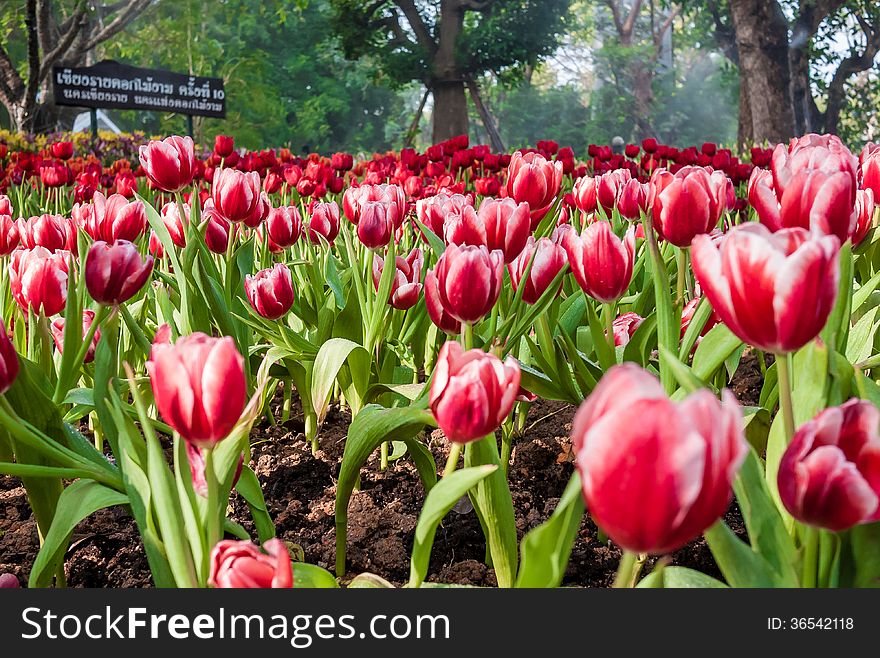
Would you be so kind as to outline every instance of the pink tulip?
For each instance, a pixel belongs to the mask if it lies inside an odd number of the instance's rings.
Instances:
[[[228,436],[239,419],[246,403],[246,385],[243,359],[231,337],[214,338],[201,333],[195,333],[181,338],[174,344],[154,343],[147,366],[157,407],[163,419],[186,440],[201,448],[209,448]]]
[[[0,214],[0,257],[7,256],[13,252],[19,246],[20,238],[17,225],[8,214]]]
[[[139,160],[147,176],[154,186],[161,190],[169,192],[176,192],[190,185],[196,172],[196,161],[193,140],[189,137],[172,136],[160,141],[152,141],[139,147]]]
[[[530,236],[525,248],[515,260],[508,265],[508,271],[514,291],[518,291],[521,284],[525,286],[522,295],[522,300],[528,304],[535,304],[548,288],[556,277],[567,266],[567,258],[565,250],[557,241],[544,237],[537,240]],[[524,276],[531,263],[531,268],[527,277]],[[560,286],[556,290],[557,295]]]
[[[621,347],[627,345],[637,330],[645,320],[635,312],[629,312],[621,315],[614,319],[612,325],[615,347]]]
[[[238,230],[237,226],[231,223],[220,215],[213,206],[213,202],[209,197],[206,201],[200,217],[202,222],[208,222],[205,226],[205,241],[206,245],[211,252],[216,254],[223,255],[228,251],[230,234],[231,230],[234,236]]]
[[[135,246],[131,242],[119,240],[110,245],[102,241],[95,242],[90,248],[86,258],[85,271],[86,286],[93,299],[104,305],[117,306],[129,300],[139,292],[150,277],[154,262],[152,256],[142,257]]]
[[[377,249],[388,245],[393,235],[397,221],[397,209],[395,205],[378,201],[362,201],[359,206],[357,233],[359,239],[365,246],[371,249]]]
[[[430,389],[429,404],[438,424],[450,442],[465,443],[482,438],[496,430],[510,413],[519,391],[520,369],[516,360],[509,356],[504,363],[495,356],[476,349],[465,352],[457,342],[445,342],[439,354]]]
[[[487,228],[472,206],[465,205],[458,212],[452,211],[446,215],[442,236],[446,244],[467,245],[479,246],[487,244]]]
[[[29,250],[18,249],[12,253],[9,266],[10,288],[14,299],[26,313],[29,308],[47,317],[54,315],[62,311],[66,305],[68,272],[68,253],[60,251],[52,253],[41,245]]]
[[[617,169],[595,177],[596,194],[598,205],[602,207],[608,217],[611,215],[613,210],[617,205],[620,195],[626,184],[632,179],[631,172],[627,169]]]
[[[576,180],[573,187],[572,193],[574,204],[582,213],[587,214],[595,212],[598,206],[596,178],[589,176],[584,176]]]
[[[563,163],[547,161],[542,155],[534,152],[523,154],[518,150],[512,157],[508,167],[506,187],[507,195],[518,203],[527,202],[530,209],[532,231],[536,228],[541,219],[545,216],[556,199],[561,187],[563,172]]]
[[[417,303],[422,290],[421,273],[424,263],[424,258],[421,250],[415,247],[406,258],[397,256],[395,260],[395,272],[388,303],[395,309],[404,310],[411,308]],[[374,288],[378,291],[384,267],[384,261],[379,255],[374,255],[372,270]]]
[[[258,172],[243,172],[230,168],[225,168],[214,175],[212,190],[212,197],[215,208],[220,215],[229,221],[235,223],[244,221],[260,210],[261,191],[260,178]]]
[[[326,240],[332,246],[340,230],[340,222],[339,207],[335,201],[327,203],[317,203],[312,210],[309,220],[308,227],[308,234],[310,241],[314,244],[320,244],[321,239]]]
[[[481,204],[478,215],[485,229],[486,240],[485,244],[489,250],[499,250],[504,254],[504,263],[511,263],[524,249],[530,233],[531,224],[529,207],[527,203],[517,203],[511,199],[499,199],[485,198]]]
[[[607,303],[617,300],[625,293],[631,281],[634,262],[635,242],[635,232],[633,227],[629,227],[622,241],[613,232],[608,221],[597,221],[587,226],[580,236],[572,229],[566,231],[562,240],[562,244],[568,256],[568,260],[576,280],[584,292],[597,300]]]
[[[32,249],[38,246],[44,247],[50,251],[65,250],[76,253],[77,247],[76,226],[73,220],[60,215],[44,214],[26,219],[21,218],[16,222],[22,246]]]
[[[880,199],[880,144],[875,144],[870,142],[862,149],[859,160],[860,188],[864,190],[872,189],[875,199]]]
[[[872,228],[874,223],[875,207],[876,209],[874,193],[872,189],[869,188],[864,190],[858,190],[856,200],[854,211],[855,219],[855,228],[852,235],[853,245],[857,246],[865,239]]]
[[[264,318],[275,320],[285,315],[292,307],[294,300],[294,293],[291,273],[288,267],[281,263],[277,263],[271,268],[265,269],[252,276],[246,275],[244,287],[247,297],[255,311]]]
[[[112,243],[117,240],[125,240],[133,242],[146,232],[147,220],[144,204],[140,201],[130,201],[120,193],[105,197],[100,191],[96,191],[91,204],[77,204],[72,211],[73,217],[82,228],[95,240],[101,240]]]
[[[416,213],[420,221],[438,236],[442,238],[444,234],[444,226],[447,215],[451,213],[461,213],[463,208],[467,206],[473,206],[472,200],[467,196],[459,194],[449,194],[442,192],[434,196],[421,199],[416,203]]]
[[[642,213],[646,212],[648,208],[649,186],[640,182],[635,179],[631,179],[624,184],[621,190],[618,198],[617,207],[621,216],[629,220],[638,220]]]
[[[184,222],[181,218],[178,204],[174,202],[168,202],[161,208],[160,215],[174,245],[183,249],[186,245],[186,231]],[[189,205],[183,205],[186,224],[190,223],[189,222],[191,210]]]
[[[297,242],[302,232],[302,220],[299,211],[296,206],[283,206],[272,210],[267,219],[266,226],[269,237],[275,244],[282,248],[291,247]]]
[[[274,538],[264,542],[262,550],[249,541],[225,540],[218,542],[211,551],[209,585],[216,588],[293,588],[293,573],[288,549],[281,540]]]
[[[880,520],[880,411],[868,401],[853,399],[842,405],[825,409],[798,429],[782,457],[778,473],[778,487],[781,500],[788,511],[801,522],[835,531],[843,531],[855,525]]]
[[[426,294],[429,289],[438,293],[438,300],[443,309],[452,317],[460,322],[471,323],[477,322],[491,311],[499,296],[503,275],[503,254],[498,250],[490,252],[485,246],[466,246],[462,247],[452,244],[447,247],[433,270],[429,270],[426,276]]]
[[[572,440],[586,504],[594,520],[618,545],[631,552],[662,554],[674,551],[699,535],[725,513],[732,498],[732,483],[747,451],[739,405],[729,391],[723,391],[721,403],[709,390],[701,390],[676,403],[669,399],[656,378],[632,363],[612,367],[580,408],[573,422]]]
[[[836,298],[839,275],[838,254],[839,242],[835,236],[813,236],[803,229],[784,229],[774,233],[762,224],[748,223],[735,227],[721,239],[720,248],[706,235],[697,236],[693,242],[692,253],[694,274],[721,320],[742,340],[762,350],[778,354],[795,351],[817,336],[824,326]]]
[[[655,187],[651,194],[653,202],[652,209],[655,227],[662,238],[679,247],[688,247],[695,236],[711,232],[716,226],[726,206],[726,198],[729,180],[723,172],[714,172],[710,174],[706,169],[699,167],[683,167],[670,179],[660,176],[652,177],[652,183]]]
[[[57,349],[59,353],[63,354],[64,350],[64,342],[65,318],[59,317],[52,322],[50,329]],[[83,362],[88,363],[93,362],[96,348],[101,337],[100,329],[96,329]],[[85,336],[93,324],[95,317],[95,312],[90,309],[84,309],[82,319],[82,335]]]

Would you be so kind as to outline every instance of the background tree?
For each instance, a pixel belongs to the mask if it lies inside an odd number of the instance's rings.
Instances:
[[[330,0],[336,11],[335,28],[341,39],[345,55],[353,59],[372,54],[386,76],[398,85],[419,81],[430,91],[433,98],[433,141],[441,141],[457,134],[467,133],[469,125],[466,89],[472,94],[475,103],[480,104],[481,98],[475,79],[487,71],[508,79],[522,78],[526,67],[532,67],[555,51],[565,27],[565,15],[571,0]]]
[[[59,64],[75,66],[84,64],[95,47],[113,37],[142,13],[152,0],[125,0],[111,4],[105,4],[96,0],[5,0],[0,13],[0,99],[16,129],[28,132],[37,127],[40,106],[53,108],[49,83],[52,67]],[[43,124],[52,123],[52,117],[44,117]],[[44,100],[38,104],[38,96]]]

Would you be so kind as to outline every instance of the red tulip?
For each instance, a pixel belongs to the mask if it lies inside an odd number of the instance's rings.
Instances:
[[[655,174],[652,178],[652,211],[656,229],[662,238],[679,247],[688,247],[695,236],[708,233],[716,226],[725,207],[729,180],[723,172],[714,172],[710,174],[706,169],[699,167],[683,167],[671,179],[666,176]]]
[[[65,318],[59,317],[51,323],[50,328],[56,347],[59,353],[63,354],[64,350],[64,344]],[[88,364],[94,360],[95,351],[100,340],[101,334],[100,329],[96,329],[83,362]],[[93,324],[95,317],[95,312],[90,309],[83,310],[82,323],[82,335],[85,336]]]
[[[464,207],[474,205],[469,197],[459,194],[449,194],[442,192],[435,195],[421,199],[416,203],[416,212],[420,221],[439,237],[444,237],[444,226],[447,215],[454,213],[461,214]]]
[[[855,223],[856,225],[852,235],[853,244],[857,246],[863,241],[873,227],[875,211],[875,199],[873,190],[869,188],[864,190],[858,190],[854,212],[856,219]],[[0,255],[2,255],[2,248],[0,248]],[[2,239],[0,239],[0,245],[2,245]]]
[[[476,349],[465,351],[456,341],[445,342],[439,353],[429,393],[429,404],[437,422],[450,442],[464,443],[483,438],[496,430],[510,413],[519,391],[520,369],[516,360],[510,356],[503,362],[495,356]]]
[[[0,395],[4,394],[12,385],[18,374],[20,365],[17,353],[6,331],[6,327],[1,317],[0,319]]]
[[[277,263],[271,268],[262,270],[253,276],[246,275],[244,285],[246,294],[254,310],[263,317],[272,320],[278,319],[286,314],[292,306],[294,301],[294,293],[291,273],[288,267],[281,263]]]
[[[537,240],[530,236],[525,248],[513,262],[508,265],[508,270],[514,291],[518,291],[520,284],[525,285],[521,299],[528,304],[535,304],[544,293],[556,277],[567,266],[567,259],[565,250],[558,241],[543,237]],[[531,263],[528,278],[524,276]],[[560,289],[557,285],[557,294]]]
[[[216,588],[293,588],[293,573],[289,553],[285,544],[276,537],[265,542],[262,550],[249,541],[231,540],[223,540],[217,543],[212,550],[210,558],[210,568],[209,585]]]
[[[212,197],[215,209],[227,220],[234,223],[241,222],[259,212],[260,195],[261,191],[260,177],[257,172],[243,172],[230,168],[224,168],[219,174],[215,172],[212,188]]]
[[[57,162],[53,162],[47,165],[41,166],[39,170],[41,181],[46,187],[60,187],[68,184],[72,178],[70,169],[64,164]]]
[[[700,297],[696,297],[691,300],[683,307],[680,324],[680,337],[683,338],[692,320],[701,299]],[[703,335],[704,337],[714,326],[721,321],[714,309],[703,327],[697,340],[697,345]]]
[[[656,378],[632,363],[612,367],[580,408],[573,423],[572,440],[587,506],[596,523],[620,546],[632,552],[663,554],[676,550],[703,532],[725,512],[732,498],[732,482],[747,451],[740,408],[732,394],[724,390],[721,403],[709,390],[701,390],[676,403],[669,399]]]
[[[246,384],[242,359],[231,337],[213,338],[200,332],[179,339],[175,344],[154,343],[147,366],[157,407],[163,419],[186,440],[200,447],[209,448],[229,435],[242,413],[246,400]]]
[[[22,245],[28,249],[32,249],[38,246],[44,247],[50,251],[65,250],[76,253],[77,241],[75,224],[71,219],[58,215],[45,214],[31,218],[26,219],[20,218],[17,223],[18,232]]]
[[[150,182],[158,189],[169,192],[176,192],[190,185],[197,169],[193,140],[189,137],[172,136],[160,141],[152,141],[139,147],[139,160]]]
[[[29,308],[48,317],[61,312],[66,304],[68,269],[67,253],[60,251],[52,253],[41,245],[29,250],[18,249],[12,253],[9,266],[10,288],[14,299],[26,313]]]
[[[804,229],[784,229],[772,234],[763,224],[748,223],[735,227],[722,238],[719,249],[708,235],[695,237],[692,249],[693,271],[705,294],[720,318],[740,339],[762,350],[779,354],[795,351],[817,336],[824,326],[836,298],[839,275],[838,254],[839,242],[835,236],[812,236]]]
[[[528,204],[524,203],[517,204],[513,199],[499,199],[485,198],[481,204],[478,214],[485,228],[487,248],[491,250],[499,250],[503,253],[505,263],[510,263],[521,253],[524,248],[530,232],[530,214]]]
[[[7,195],[0,193],[0,215],[12,215],[12,206],[10,198]]]
[[[853,399],[842,405],[825,409],[798,429],[782,457],[777,478],[780,497],[787,510],[800,522],[834,531],[842,531],[856,525],[880,520],[880,435],[877,430],[880,423],[880,411],[868,401]]]
[[[612,326],[615,347],[626,346],[638,328],[644,322],[644,318],[633,312],[629,312],[621,315],[614,319]]]
[[[119,240],[110,245],[103,241],[97,241],[90,248],[86,258],[85,271],[86,286],[92,298],[104,305],[117,306],[129,300],[139,292],[150,277],[154,262],[152,256],[142,257],[133,243],[123,240]]]
[[[63,160],[68,160],[73,156],[74,150],[74,146],[72,142],[68,141],[59,141],[51,144],[50,151],[53,157]]]
[[[232,231],[234,236],[237,231],[237,227],[229,222],[218,213],[214,207],[212,199],[207,199],[200,218],[202,222],[208,222],[205,226],[205,241],[206,245],[211,252],[222,255],[226,254],[229,245],[230,231]]]
[[[629,220],[638,220],[643,212],[646,212],[648,208],[649,186],[640,182],[636,179],[631,179],[625,183],[620,191],[617,206],[619,212],[621,216]]]
[[[8,214],[0,214],[0,257],[7,256],[13,252],[18,247],[20,240],[19,232],[16,224]]]
[[[631,281],[634,262],[635,240],[634,228],[630,227],[622,240],[613,233],[610,222],[598,221],[587,226],[580,236],[572,229],[565,231],[561,242],[568,256],[568,260],[576,280],[584,292],[597,300],[607,303],[619,299],[626,291]]]
[[[523,154],[518,150],[513,156],[508,167],[506,189],[507,195],[518,203],[525,202],[529,204],[532,230],[536,228],[541,219],[545,216],[556,199],[562,184],[563,167],[561,162],[551,162],[535,152]]]
[[[224,159],[228,157],[233,153],[234,147],[234,140],[232,136],[220,135],[219,134],[215,136],[214,148],[213,150],[214,154]]]
[[[596,193],[596,202],[600,205],[609,217],[616,206],[621,193],[625,185],[632,179],[631,172],[627,169],[617,169],[596,177],[595,181]]]
[[[96,191],[91,204],[77,204],[72,211],[73,217],[79,224],[93,239],[111,242],[118,240],[125,240],[133,242],[146,232],[147,220],[144,204],[140,201],[130,201],[120,194],[116,194],[106,197],[100,192]]]
[[[417,303],[422,289],[421,272],[424,265],[424,259],[421,249],[414,248],[406,258],[397,256],[395,260],[395,272],[388,303],[395,309],[404,310],[411,308]],[[374,255],[372,270],[374,286],[378,292],[382,273],[384,269],[384,260],[379,255]]]
[[[461,207],[459,211],[452,210],[446,216],[442,235],[446,244],[467,245],[487,245],[487,230],[485,225],[481,220],[473,206],[466,205]]]
[[[437,300],[445,311],[459,322],[475,323],[489,313],[497,300],[500,292],[503,274],[503,254],[497,250],[491,252],[484,246],[459,246],[452,244],[447,247],[433,270],[429,270],[426,276],[426,295],[435,291],[438,295]]]
[[[584,176],[576,180],[573,187],[572,194],[574,204],[582,213],[587,214],[595,212],[598,206],[597,191],[597,178],[590,176]]]
[[[268,217],[273,208],[270,198],[266,192],[261,191],[258,196],[257,201],[251,214],[245,217],[242,221],[244,225],[250,228],[259,228]]]
[[[114,180],[114,184],[117,193],[128,199],[132,199],[137,191],[137,180],[132,172],[126,170],[117,174]]]
[[[647,153],[652,154],[657,151],[658,147],[658,141],[654,138],[647,138],[641,141],[642,149]]]
[[[269,214],[266,224],[266,228],[270,239],[281,248],[285,248],[293,246],[299,238],[302,232],[302,220],[299,211],[296,206],[283,206],[273,209]]]
[[[339,208],[336,201],[326,203],[317,203],[312,210],[308,225],[308,233],[310,241],[314,244],[320,244],[320,239],[322,238],[332,245],[340,230],[340,225]]]
[[[331,167],[337,171],[347,171],[353,169],[353,156],[348,153],[334,153],[331,157]]]
[[[179,207],[177,203],[173,202],[169,202],[162,207],[160,213],[162,219],[174,245],[183,249],[186,245],[186,230],[180,216]],[[187,225],[188,224],[191,210],[189,205],[183,205]]]
[[[875,199],[880,199],[880,144],[876,144],[869,142],[862,150],[859,158],[860,188],[865,190],[872,189]]]
[[[474,179],[474,189],[478,195],[488,197],[494,197],[500,192],[501,188],[500,182],[497,178],[489,177],[483,177]]]
[[[440,299],[439,283],[436,277],[429,271],[425,278],[424,288],[425,292],[425,302],[429,317],[434,324],[443,331],[448,334],[456,335],[461,332],[461,323],[445,309]]]
[[[358,214],[357,233],[359,239],[367,248],[376,249],[388,245],[393,235],[397,221],[397,209],[395,205],[379,201],[360,201]]]

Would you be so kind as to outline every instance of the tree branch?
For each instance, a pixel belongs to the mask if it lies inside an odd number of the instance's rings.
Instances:
[[[739,66],[739,54],[736,42],[735,31],[731,24],[725,24],[721,13],[721,9],[717,0],[708,0],[707,7],[714,24],[714,34],[716,43],[727,59],[737,66]]]
[[[124,7],[116,18],[95,34],[90,35],[82,50],[86,51],[90,50],[99,44],[107,40],[122,30],[149,6],[151,0],[129,0],[128,4]]]
[[[403,46],[414,50],[418,45],[410,39],[403,29],[399,21],[399,15],[396,10],[392,10],[392,15],[379,19],[371,24],[376,27],[387,27],[393,34],[392,44]]]
[[[616,29],[619,35],[623,35],[624,29],[623,24],[620,13],[620,10],[615,0],[606,0],[606,3],[609,8],[611,12],[613,21]]]
[[[641,10],[642,0],[634,0],[629,12],[629,13],[623,26],[624,30],[627,34],[631,34],[640,11]]]
[[[658,55],[665,34],[671,27],[674,20],[681,12],[681,7],[677,5],[674,5],[664,21],[660,26],[657,32],[653,36],[656,53],[655,60]]]
[[[35,99],[37,90],[39,86],[40,60],[40,55],[37,30],[37,11],[36,0],[28,0],[26,10],[26,17],[25,21],[27,42],[28,60],[28,79],[26,85],[23,99],[25,103],[29,103],[31,99]]]
[[[400,8],[407,20],[416,36],[418,43],[431,54],[437,51],[437,45],[430,33],[415,4],[414,0],[394,0],[394,3]]]
[[[24,91],[24,83],[18,73],[2,43],[0,43],[0,91],[11,103],[20,98]]]
[[[861,53],[854,51],[840,62],[828,87],[828,97],[825,121],[825,129],[836,133],[844,98],[846,84],[852,75],[869,69],[873,66],[875,58],[880,51],[880,17],[876,17],[873,22],[869,22],[858,14],[854,15],[866,37],[865,47]]]
[[[87,23],[85,19],[85,15],[86,9],[84,4],[80,4],[78,8],[66,32],[62,34],[55,48],[48,52],[44,51],[43,60],[39,73],[38,84],[41,84],[49,75],[53,66],[71,47],[75,40]]]

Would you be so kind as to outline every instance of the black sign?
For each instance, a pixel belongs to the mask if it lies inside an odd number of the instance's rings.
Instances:
[[[225,95],[223,79],[187,75],[161,70],[137,68],[112,61],[104,61],[89,67],[53,67],[53,90],[56,104],[100,108],[137,109],[221,118],[225,117]]]

